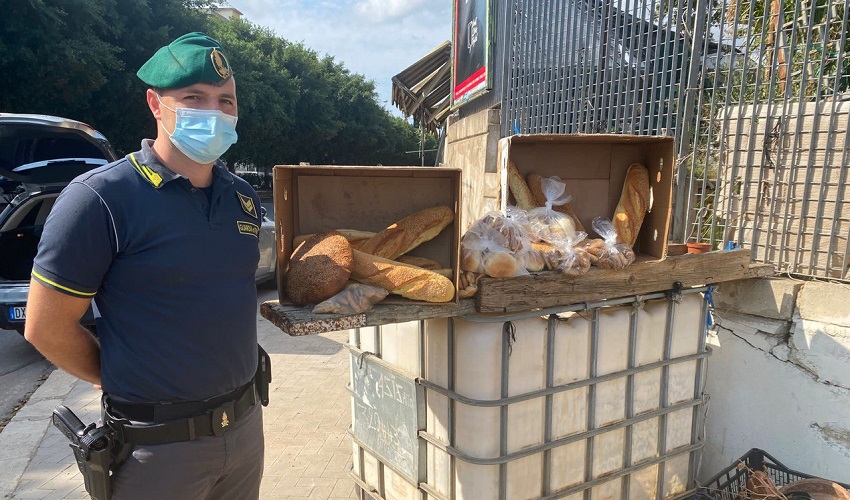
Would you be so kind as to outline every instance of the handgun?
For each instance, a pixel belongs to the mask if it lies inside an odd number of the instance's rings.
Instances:
[[[104,426],[99,428],[93,423],[86,426],[67,406],[60,406],[53,410],[52,422],[71,442],[71,446],[79,469],[84,479],[85,489],[94,500],[109,500],[111,493],[111,487],[110,468],[112,461],[109,432]]]

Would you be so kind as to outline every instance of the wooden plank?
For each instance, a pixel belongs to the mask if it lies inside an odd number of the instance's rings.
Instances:
[[[263,302],[260,307],[261,315],[287,334],[294,336],[311,335],[354,328],[376,326],[428,319],[456,317],[472,313],[475,309],[473,299],[466,299],[458,303],[434,304],[418,304],[397,300],[379,303],[365,313],[353,315],[313,314],[310,307],[301,307],[287,303],[282,304],[277,300]]]
[[[480,282],[476,304],[478,312],[516,312],[658,292],[674,288],[674,283],[679,282],[684,288],[773,274],[772,266],[764,265],[750,266],[750,249],[733,251],[721,251],[702,254],[689,254],[656,261],[637,262],[623,270],[592,268],[587,274],[574,278],[557,272],[547,272],[509,279],[484,278]]]

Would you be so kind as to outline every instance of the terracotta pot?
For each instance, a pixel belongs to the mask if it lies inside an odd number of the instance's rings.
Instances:
[[[685,244],[668,244],[667,251],[667,256],[677,256],[682,255],[688,253],[688,246]]]
[[[688,243],[687,245],[688,253],[697,254],[706,253],[712,251],[713,245],[709,243]]]

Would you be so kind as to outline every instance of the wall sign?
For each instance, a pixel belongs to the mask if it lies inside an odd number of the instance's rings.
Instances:
[[[419,441],[418,430],[424,430],[425,416],[424,389],[416,384],[414,379],[396,370],[381,360],[372,356],[359,357],[351,353],[353,409],[354,416],[353,435],[366,448],[403,477],[415,485],[426,480],[424,467],[426,447]]]
[[[457,107],[487,91],[491,86],[491,42],[492,24],[490,18],[492,14],[491,0],[454,0],[453,45],[452,98],[452,107]]]

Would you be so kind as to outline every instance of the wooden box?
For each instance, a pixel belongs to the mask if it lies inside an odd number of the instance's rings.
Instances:
[[[598,216],[611,220],[620,198],[626,173],[632,163],[642,163],[649,171],[652,200],[650,213],[646,214],[635,248],[636,252],[652,260],[665,258],[673,193],[672,184],[675,159],[674,139],[670,137],[652,137],[625,135],[596,134],[592,135],[518,135],[500,139],[497,163],[498,182],[475,182],[471,177],[487,178],[488,173],[472,173],[465,169],[464,196],[465,205],[462,226],[464,230],[487,211],[486,207],[495,205],[505,209],[508,198],[507,178],[508,162],[513,162],[524,178],[530,173],[536,173],[544,177],[559,176],[567,185],[567,194],[572,196],[572,207],[592,238],[597,237],[592,231],[591,221]]]
[[[409,254],[430,258],[453,270],[456,292],[459,263],[460,226],[457,213],[461,205],[461,169],[409,167],[306,166],[277,165],[273,169],[275,220],[275,235],[278,264],[277,278],[280,303],[287,302],[283,282],[293,248],[293,240],[297,235],[310,234],[337,229],[350,229],[379,232],[402,218],[424,209],[442,205],[448,206],[455,212],[455,220],[439,236],[415,249]]]

